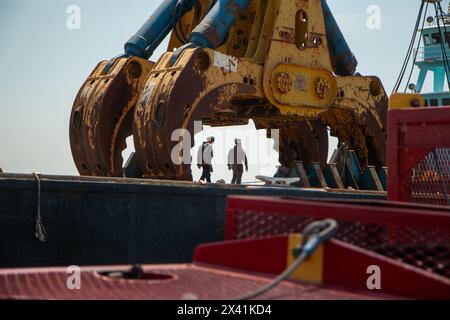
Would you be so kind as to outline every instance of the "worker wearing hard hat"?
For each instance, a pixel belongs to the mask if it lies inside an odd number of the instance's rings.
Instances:
[[[233,178],[231,184],[236,184],[240,185],[242,182],[242,178],[244,171],[244,166],[245,164],[245,169],[248,173],[248,161],[247,156],[244,150],[243,151],[242,143],[241,139],[235,139],[235,146],[229,151],[228,158],[228,169],[233,171]]]

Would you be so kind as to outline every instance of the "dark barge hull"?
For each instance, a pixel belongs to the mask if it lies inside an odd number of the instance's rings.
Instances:
[[[323,190],[305,190],[293,188],[265,187],[234,187],[223,185],[204,186],[192,183],[181,183],[128,179],[87,178],[46,176],[42,177],[41,211],[44,225],[47,232],[47,242],[41,243],[35,237],[35,221],[37,213],[37,182],[34,177],[27,175],[0,174],[0,268],[83,265],[95,265],[173,263],[190,262],[195,247],[200,244],[224,240],[225,207],[227,195],[255,195],[356,200],[361,199],[385,199],[385,194],[369,193],[328,192]]]

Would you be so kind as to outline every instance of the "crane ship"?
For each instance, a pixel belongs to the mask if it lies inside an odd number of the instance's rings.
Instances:
[[[163,300],[338,299],[450,299],[450,86],[450,17],[440,0],[422,0],[411,43],[393,93],[388,95],[379,76],[359,74],[357,61],[326,0],[293,1],[285,0],[161,0],[158,8],[124,46],[125,51],[99,63],[82,86],[72,106],[68,131],[73,158],[80,175],[76,177],[0,173],[0,248],[0,299],[66,299],[70,300],[137,299]],[[279,130],[278,140],[280,169],[273,177],[257,177],[267,185],[198,184],[194,180],[186,149],[176,147],[193,139],[198,120],[205,126],[220,127],[245,125],[253,121],[259,130]],[[80,268],[82,286],[76,290],[67,287],[68,271]],[[133,138],[135,151],[126,162],[122,157],[128,136]],[[168,48],[155,62],[149,59],[168,36]],[[340,141],[337,149],[329,160],[329,133]],[[432,71],[434,78],[432,92],[427,92],[426,76]],[[173,140],[174,130],[183,133]],[[415,69],[418,81],[411,81]]]

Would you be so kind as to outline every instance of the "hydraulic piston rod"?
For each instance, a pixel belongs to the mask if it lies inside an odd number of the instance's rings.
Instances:
[[[217,2],[208,14],[198,26],[194,30],[191,34],[190,42],[194,44],[205,48],[216,49],[224,42],[231,27],[235,24],[237,19],[243,11],[247,8],[251,1],[252,0],[218,0]]]
[[[334,72],[339,76],[350,76],[355,73],[358,62],[351,50],[331,11],[326,1],[327,0],[322,0],[322,6],[326,29],[327,39]]]
[[[136,34],[131,37],[125,45],[125,52],[128,56],[132,56],[149,59],[155,50],[174,27],[174,23],[179,22],[175,20],[180,18],[186,13],[193,9],[196,0],[164,0],[154,13],[150,17],[139,30]],[[179,10],[178,14],[175,13]]]

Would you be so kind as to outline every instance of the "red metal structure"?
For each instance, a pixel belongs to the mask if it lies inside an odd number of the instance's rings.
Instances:
[[[127,266],[101,267],[88,267],[82,269],[81,284],[80,290],[69,290],[66,285],[68,276],[64,268],[0,270],[0,299],[15,300],[31,299],[36,300],[191,300],[195,299],[206,300],[219,300],[232,298],[265,285],[271,281],[273,275],[209,266],[194,263],[189,265],[166,265],[144,266],[145,278],[140,280],[113,279],[100,275],[107,270],[119,272],[131,268]],[[330,287],[321,287],[317,285],[297,282],[283,282],[281,285],[259,298],[266,300],[334,300],[338,299],[369,300],[392,299],[394,296]]]
[[[338,229],[332,240],[322,244],[288,279],[257,298],[264,299],[393,299],[397,298],[430,299],[450,299],[450,208],[444,205],[449,204],[450,172],[450,108],[424,108],[393,110],[389,113],[389,141],[390,151],[389,198],[397,202],[336,200],[262,197],[230,197],[228,201],[225,234],[225,241],[199,246],[193,255],[193,264],[143,266],[136,278],[131,278],[130,266],[83,268],[81,290],[69,290],[67,284],[68,276],[65,269],[0,270],[0,299],[228,299],[237,297],[266,285],[295,261],[295,252],[303,243],[302,232],[310,223],[330,218],[338,223]],[[370,288],[370,272],[379,270],[379,288]]]
[[[287,281],[283,281],[279,286],[258,298],[265,299],[391,299],[397,297],[427,299],[450,299],[450,209],[428,208],[422,205],[409,205],[397,203],[373,202],[354,203],[346,202],[306,201],[295,199],[248,197],[231,197],[228,204],[226,233],[227,241],[199,246],[195,252],[192,265],[172,265],[144,266],[139,279],[131,279],[121,275],[121,271],[127,271],[131,267],[100,267],[83,269],[81,290],[68,290],[66,284],[68,276],[65,269],[0,270],[0,299],[230,299],[266,285],[292,263],[293,250],[301,241],[300,233],[308,223],[325,218],[335,219],[339,225],[339,230],[335,238],[319,247],[314,255]],[[381,269],[381,289],[370,291],[367,284],[371,265]]]
[[[450,107],[402,109],[389,111],[388,132],[388,150],[389,176],[388,191],[390,200],[396,201],[412,202],[439,205],[450,205]]]
[[[395,273],[390,284],[394,286],[387,292],[410,297],[428,297],[444,294],[438,286],[434,287],[432,280],[426,285],[418,285],[419,275],[426,274],[431,278],[437,278],[450,286],[450,209],[437,208],[433,209],[422,205],[403,205],[399,203],[375,202],[362,202],[357,204],[346,202],[303,201],[292,199],[282,199],[246,197],[232,197],[229,201],[226,234],[227,240],[246,239],[259,239],[276,235],[298,233],[307,225],[313,221],[328,218],[335,219],[339,224],[339,230],[334,239],[354,247],[353,252],[361,250],[369,255],[376,254],[382,261],[399,262],[402,266]],[[352,272],[350,279],[348,273],[352,265],[359,266],[359,277],[365,272],[366,258],[355,256],[351,261],[343,262],[339,268],[328,260],[324,272],[324,283],[348,286],[358,277],[358,273]],[[414,283],[403,272],[412,268],[416,269],[416,277]],[[350,259],[349,253],[340,256],[343,261]],[[328,252],[339,252],[338,245]],[[444,297],[450,298],[449,286]],[[426,290],[432,290],[428,296],[423,295]],[[347,279],[347,283],[342,283],[343,279]]]

